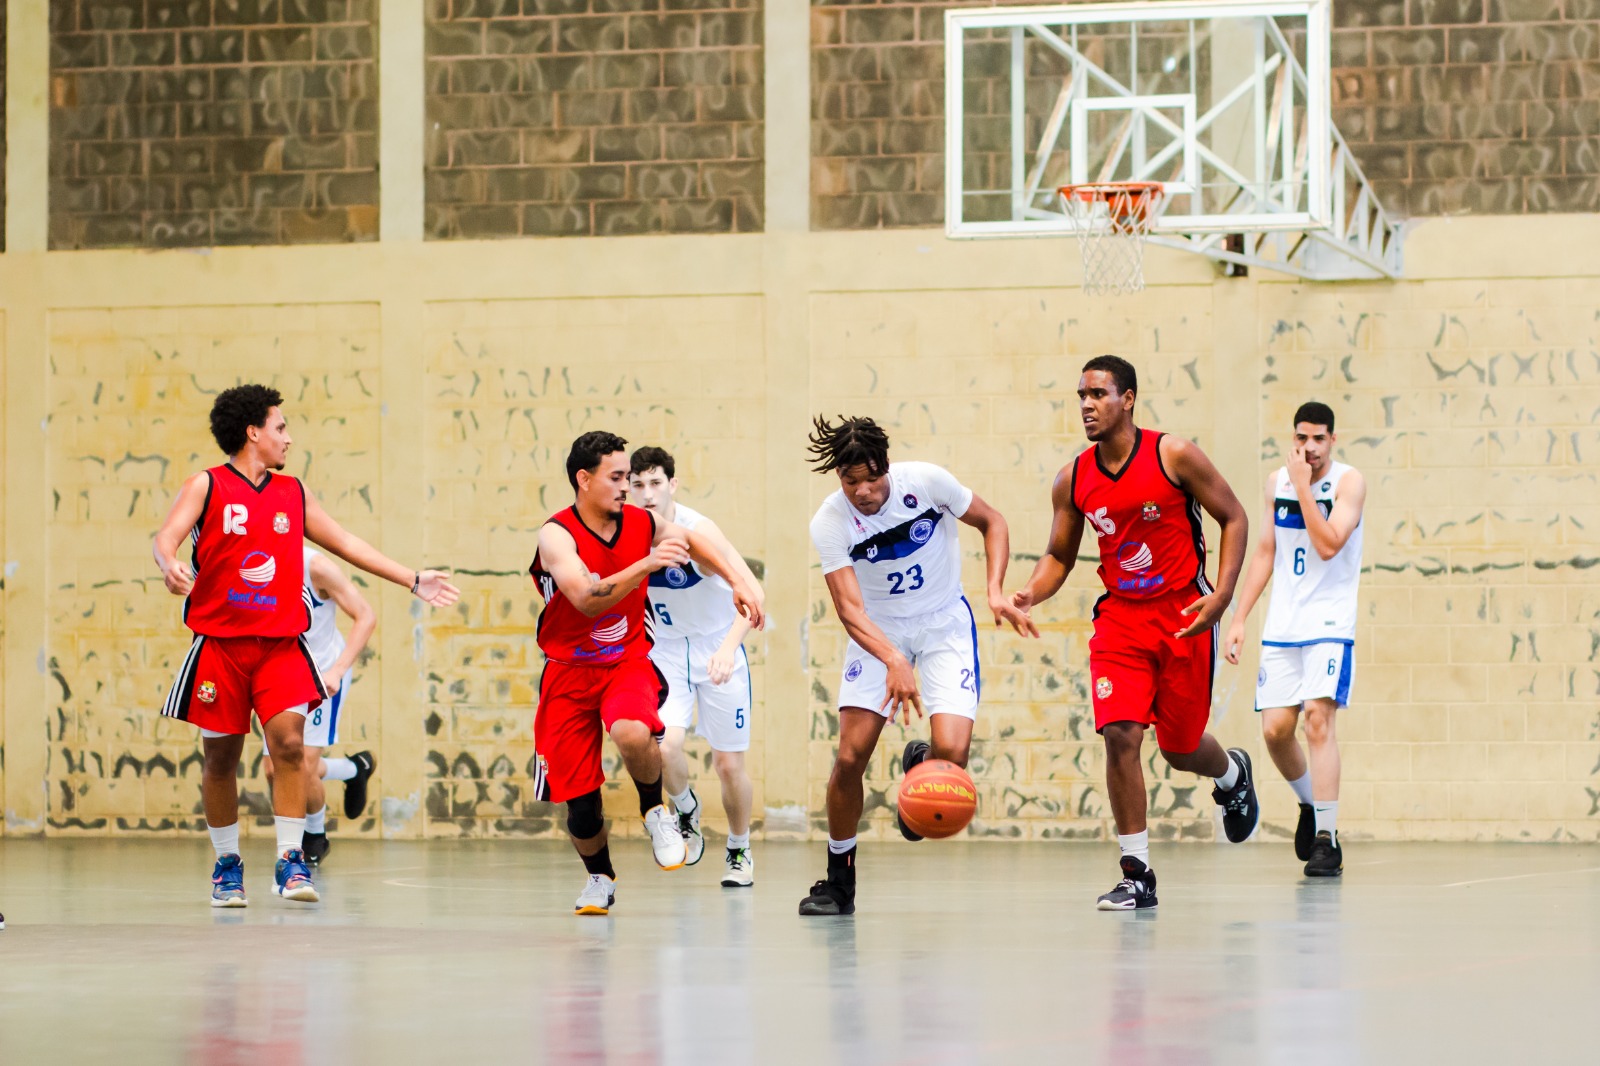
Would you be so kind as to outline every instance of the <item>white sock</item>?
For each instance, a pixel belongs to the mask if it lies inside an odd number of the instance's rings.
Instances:
[[[837,840],[830,837],[828,840],[828,849],[831,854],[838,855],[842,855],[847,853],[856,847],[858,838],[853,836],[844,840]]]
[[[230,826],[222,827],[208,826],[208,831],[216,854],[219,858],[226,855],[239,855],[239,824],[236,822]]]
[[[1133,834],[1118,834],[1117,838],[1122,856],[1132,856],[1149,868],[1149,845],[1148,830]]]
[[[690,814],[698,807],[698,803],[694,796],[692,786],[687,786],[681,794],[668,793],[676,812],[684,814]]]
[[[1225,774],[1214,779],[1216,786],[1225,791],[1231,789],[1237,785],[1241,775],[1241,765],[1231,754],[1227,754],[1229,768]]]
[[[1336,825],[1338,801],[1319,801],[1313,801],[1316,833],[1327,832],[1336,836]]]
[[[727,848],[730,850],[747,849],[749,845],[750,835],[747,830],[745,833],[736,835],[731,833],[727,836]]]
[[[345,758],[324,758],[323,780],[346,781],[353,779],[356,775],[358,769],[352,760]]]
[[[1300,803],[1309,805],[1313,803],[1310,769],[1308,769],[1302,776],[1288,783],[1295,793]]]
[[[292,850],[300,850],[303,846],[303,840],[307,820],[303,818],[288,818],[279,816],[274,818],[278,847],[280,855]]]
[[[309,833],[321,834],[326,832],[326,823],[327,809],[326,806],[314,812],[308,812],[305,822],[305,831]]]

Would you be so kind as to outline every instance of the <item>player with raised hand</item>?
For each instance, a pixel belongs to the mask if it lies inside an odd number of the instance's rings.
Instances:
[[[307,714],[328,696],[304,637],[310,623],[310,604],[303,587],[304,543],[307,539],[357,567],[406,588],[432,606],[449,606],[459,597],[446,572],[405,568],[335,522],[296,478],[282,474],[292,442],[279,391],[251,383],[223,390],[215,399],[210,416],[212,435],[228,461],[186,479],[153,542],[153,554],[170,593],[185,597],[183,620],[195,636],[161,713],[200,727],[204,757],[202,784],[205,817],[217,857],[212,880],[213,907],[246,906],[239,846],[237,769],[253,711],[261,723],[267,749],[279,773],[272,797],[278,848],[274,893],[299,902],[319,899],[302,851],[306,820],[303,738]],[[193,541],[192,565],[177,558],[185,539]]]
[[[1075,565],[1086,521],[1098,541],[1104,595],[1096,602],[1089,654],[1095,724],[1107,751],[1107,789],[1120,845],[1122,880],[1096,903],[1102,911],[1156,907],[1156,878],[1150,866],[1141,749],[1145,731],[1153,726],[1162,755],[1173,768],[1213,778],[1228,840],[1240,843],[1254,831],[1259,815],[1248,755],[1241,749],[1226,750],[1206,731],[1215,670],[1217,622],[1229,603],[1243,561],[1248,518],[1230,487],[1197,445],[1172,435],[1140,430],[1133,422],[1138,380],[1133,366],[1118,357],[1104,354],[1085,363],[1078,389],[1081,415],[1090,446],[1057,474],[1052,491],[1053,517],[1047,550],[1013,603],[1025,611],[1055,595]],[[1222,526],[1217,588],[1208,583],[1201,508]]]
[[[684,746],[690,725],[710,743],[729,827],[721,884],[725,887],[751,887],[754,867],[749,838],[753,788],[744,763],[751,737],[752,687],[743,641],[751,629],[750,621],[735,609],[729,586],[719,578],[700,573],[692,564],[655,571],[648,579],[648,595],[654,622],[651,659],[667,679],[669,692],[660,713],[665,727],[661,748],[665,788],[674,806],[687,851],[686,865],[694,865],[702,858],[705,842],[700,828],[702,804],[690,785]],[[716,545],[722,561],[760,595],[761,586],[743,558],[714,522],[676,500],[677,482],[674,456],[658,446],[636,449],[630,460],[630,487],[635,500],[661,520],[701,534]]]
[[[1294,847],[1308,877],[1330,877],[1342,874],[1342,848],[1336,827],[1341,761],[1335,731],[1335,712],[1347,705],[1354,671],[1353,650],[1361,562],[1366,485],[1360,471],[1334,460],[1334,412],[1325,404],[1309,401],[1294,413],[1294,442],[1285,464],[1270,476],[1265,486],[1266,523],[1240,590],[1238,607],[1223,644],[1227,660],[1237,666],[1247,618],[1270,580],[1273,592],[1263,630],[1256,704],[1269,754],[1296,794],[1300,806]],[[1296,738],[1296,725],[1303,719],[1310,760]]]
[[[575,439],[565,465],[576,502],[544,522],[530,572],[545,604],[537,625],[537,641],[547,660],[540,682],[534,733],[539,764],[534,789],[541,800],[567,803],[567,830],[588,874],[574,912],[604,916],[614,902],[616,874],[611,862],[600,790],[606,777],[601,762],[602,736],[609,733],[638,792],[641,815],[651,839],[655,862],[665,870],[685,865],[686,847],[677,823],[663,804],[660,708],[667,694],[667,682],[649,659],[651,640],[645,584],[651,572],[689,564],[729,582],[735,606],[755,628],[764,622],[759,591],[723,562],[714,542],[700,533],[658,520],[651,512],[627,504],[629,464],[624,438],[594,430]]]
[[[870,418],[841,418],[836,424],[818,416],[809,439],[814,471],[836,474],[840,488],[827,497],[812,520],[811,535],[838,618],[849,636],[839,693],[839,744],[827,789],[828,873],[799,904],[801,916],[848,915],[855,911],[857,829],[864,805],[863,775],[886,722],[901,714],[905,723],[930,713],[930,741],[909,741],[902,755],[903,772],[929,756],[966,766],[980,692],[977,629],[973,613],[962,591],[957,520],[982,532],[987,562],[987,601],[996,626],[1008,621],[1020,634],[1037,635],[1031,621],[1008,601],[1002,590],[1009,554],[1009,532],[1004,518],[942,467],[926,462],[890,463],[888,435]],[[920,840],[901,822],[902,835]]]

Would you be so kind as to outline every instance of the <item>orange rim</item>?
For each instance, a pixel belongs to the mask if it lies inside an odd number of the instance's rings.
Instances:
[[[1062,185],[1056,191],[1064,198],[1085,203],[1104,202],[1110,214],[1113,229],[1120,231],[1132,230],[1149,217],[1164,196],[1164,185],[1159,182],[1102,182]]]

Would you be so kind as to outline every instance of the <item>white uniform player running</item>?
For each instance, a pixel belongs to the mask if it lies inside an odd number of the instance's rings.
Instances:
[[[1295,848],[1308,876],[1338,876],[1343,868],[1336,818],[1341,765],[1335,731],[1335,712],[1349,703],[1354,674],[1354,643],[1363,538],[1364,479],[1356,469],[1332,459],[1334,414],[1325,404],[1304,403],[1294,417],[1294,445],[1286,465],[1275,471],[1266,484],[1267,522],[1239,594],[1237,611],[1225,642],[1228,661],[1237,663],[1246,619],[1270,579],[1273,588],[1263,633],[1256,702],[1269,752],[1301,803]],[[1310,755],[1309,764],[1295,736],[1296,722],[1303,714]]]
[[[922,462],[889,463],[887,434],[869,418],[847,418],[834,425],[819,417],[810,441],[816,471],[836,473],[841,487],[826,498],[811,522],[811,534],[837,614],[848,635],[839,692],[839,749],[827,789],[829,872],[800,904],[800,915],[846,915],[854,912],[856,829],[864,807],[862,777],[885,723],[901,711],[906,725],[928,707],[931,741],[911,740],[902,753],[903,770],[930,756],[966,766],[981,687],[976,621],[961,588],[961,561],[956,522],[968,524],[983,532],[987,566],[988,603],[996,625],[1008,620],[1019,632],[1034,633],[1031,621],[1004,596],[1002,586],[1010,549],[1006,520],[941,466]],[[901,831],[910,840],[920,839],[901,822]]]
[[[311,622],[305,636],[306,645],[330,695],[329,699],[307,714],[304,732],[307,814],[304,848],[308,862],[318,866],[331,847],[326,834],[325,780],[345,781],[344,811],[347,819],[356,819],[365,811],[368,782],[376,766],[370,751],[359,752],[349,758],[322,758],[323,751],[337,742],[340,718],[353,677],[353,665],[375,630],[376,614],[348,577],[329,558],[308,546],[304,550],[304,596],[310,607]],[[353,620],[348,642],[337,626],[337,615],[341,610]],[[264,757],[264,768],[270,780],[274,772],[270,757]]]
[[[725,887],[752,886],[754,865],[749,842],[752,790],[744,758],[750,744],[753,703],[749,664],[742,642],[750,630],[750,622],[735,608],[730,586],[719,576],[703,574],[691,563],[651,573],[648,586],[654,643],[649,657],[668,683],[668,695],[659,713],[666,730],[662,740],[663,782],[677,812],[685,844],[687,866],[697,863],[704,853],[700,801],[690,784],[684,746],[690,726],[711,745],[729,830],[721,884]],[[743,573],[753,587],[761,587],[738,551],[708,518],[676,501],[675,459],[661,447],[638,448],[630,458],[630,488],[635,502],[661,519],[707,535],[717,544],[725,564]]]

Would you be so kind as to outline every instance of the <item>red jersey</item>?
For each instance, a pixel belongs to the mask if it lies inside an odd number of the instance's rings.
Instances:
[[[1101,559],[1099,574],[1109,594],[1130,599],[1151,599],[1176,590],[1199,586],[1203,593],[1211,591],[1205,575],[1205,546],[1199,502],[1168,475],[1159,456],[1162,433],[1137,430],[1133,449],[1122,470],[1114,476],[1101,464],[1098,445],[1083,451],[1073,463],[1071,498],[1097,536]]]
[[[309,628],[310,608],[303,582],[305,497],[302,484],[294,477],[269,472],[258,486],[228,463],[205,471],[209,483],[201,516],[192,531],[194,584],[184,604],[184,622],[194,633],[212,637],[284,637],[301,635]]]
[[[642,582],[606,613],[596,618],[587,617],[564,597],[551,574],[542,567],[537,551],[529,571],[545,603],[537,624],[537,641],[548,660],[574,665],[603,666],[647,657],[653,642],[647,624],[648,601],[646,584]],[[575,541],[580,559],[596,580],[613,575],[647,557],[652,549],[656,526],[652,512],[625,503],[613,538],[607,542],[585,525],[573,506],[547,519],[567,530]]]

